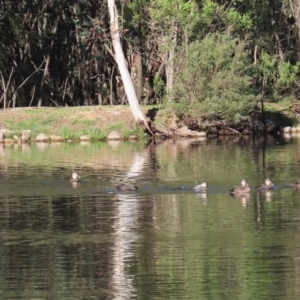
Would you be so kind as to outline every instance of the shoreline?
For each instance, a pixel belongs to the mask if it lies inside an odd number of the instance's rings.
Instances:
[[[126,106],[91,106],[69,107],[21,107],[0,110],[0,142],[6,143],[31,142],[69,142],[119,140],[151,140],[170,138],[176,139],[185,138],[206,138],[222,136],[228,136],[241,137],[249,135],[260,135],[265,133],[278,135],[279,134],[295,134],[300,133],[300,126],[293,126],[291,116],[288,120],[285,115],[278,120],[279,109],[268,112],[267,126],[257,119],[249,119],[237,125],[223,125],[207,127],[205,131],[180,121],[173,115],[158,106],[142,106],[142,109],[146,115],[150,117],[153,123],[159,130],[154,136],[150,136],[145,133],[144,128],[135,124],[129,105]],[[272,120],[272,113],[277,119]],[[287,110],[292,116],[292,112]]]

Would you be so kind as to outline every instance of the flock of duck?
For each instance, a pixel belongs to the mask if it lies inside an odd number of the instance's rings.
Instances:
[[[245,195],[250,194],[251,190],[250,186],[249,185],[245,179],[242,179],[240,185],[232,187],[229,191],[229,194],[236,197],[242,197]],[[271,191],[274,189],[274,185],[268,177],[263,184],[258,184],[260,185],[255,186],[255,190],[258,191]],[[138,190],[138,187],[128,183],[122,183],[117,186],[117,189],[121,191],[134,191]],[[206,193],[207,191],[208,186],[207,182],[203,182],[193,187],[193,190],[199,193]],[[70,181],[74,183],[81,181],[80,180],[80,176],[75,172],[73,172]],[[288,186],[300,189],[300,181],[296,181],[295,183],[292,183],[288,185]]]
[[[229,194],[237,198],[242,198],[245,196],[250,195],[251,189],[249,185],[245,179],[242,179],[240,185],[232,187],[229,191]],[[256,191],[261,192],[265,191],[266,192],[274,190],[275,186],[269,178],[267,178],[263,184],[256,185],[255,188]],[[195,186],[194,190],[201,193],[205,193],[207,190],[207,182],[202,182],[202,183]],[[293,187],[297,189],[300,189],[300,181],[296,181],[295,183],[291,183],[286,186],[288,187]]]

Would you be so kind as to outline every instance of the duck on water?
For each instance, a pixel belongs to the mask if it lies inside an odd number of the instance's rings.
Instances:
[[[231,195],[235,195],[236,197],[236,195],[247,194],[251,192],[251,189],[249,185],[245,179],[242,179],[241,182],[241,184],[237,186],[232,187],[229,191],[229,192]]]
[[[261,184],[256,186],[255,189],[258,191],[269,191],[274,189],[274,185],[268,177],[265,181],[265,183]]]
[[[207,181],[206,183],[205,181],[201,183],[196,185],[197,186],[193,187],[193,190],[200,193],[205,193],[207,192],[207,188],[208,186]]]
[[[130,184],[121,183],[123,184],[118,185],[117,188],[118,190],[123,191],[134,191],[138,190],[138,187]]]
[[[75,172],[73,172],[71,176],[71,177],[70,181],[74,183],[81,181],[80,180],[80,176]]]
[[[292,183],[291,182],[288,186],[296,188],[296,189],[300,189],[300,180],[295,181],[297,182]]]

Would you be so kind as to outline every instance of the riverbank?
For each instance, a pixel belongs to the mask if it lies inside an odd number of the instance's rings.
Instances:
[[[141,127],[135,125],[129,106],[93,106],[83,107],[62,107],[20,108],[0,110],[0,129],[10,130],[4,137],[10,138],[14,135],[21,136],[23,130],[31,130],[31,137],[34,138],[42,133],[48,136],[54,136],[58,139],[65,140],[78,140],[83,136],[87,137],[91,140],[104,140],[108,134],[114,131],[119,133],[121,139],[127,139],[131,136],[141,139],[146,136]],[[149,110],[146,107],[144,111]]]
[[[27,130],[31,130],[31,138],[33,139],[41,133],[47,135],[49,139],[64,140],[78,140],[82,139],[95,140],[105,140],[110,134],[121,139],[139,139],[148,138],[142,127],[136,125],[129,106],[83,106],[79,107],[53,107],[31,108],[20,108],[0,110],[0,130],[6,129],[5,138],[11,138],[22,135],[22,131]],[[160,106],[144,106],[142,108],[145,114],[152,120],[154,125],[162,131],[166,136],[201,137],[206,136],[206,134],[223,135],[239,135],[252,134],[252,130],[253,124],[256,124],[258,129],[262,130],[263,124],[260,120],[260,113],[259,111],[255,121],[249,121],[233,126],[229,125],[224,127],[218,125],[205,128],[201,128],[183,120],[179,120],[169,111],[160,109]],[[269,125],[269,133],[277,133],[287,126],[297,127],[299,113],[297,107],[286,104],[268,104],[266,107],[265,116]]]

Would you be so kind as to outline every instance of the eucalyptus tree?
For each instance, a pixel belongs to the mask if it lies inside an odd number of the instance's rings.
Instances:
[[[149,131],[151,132],[147,123],[148,121],[139,104],[134,88],[127,66],[121,43],[120,36],[118,21],[118,12],[114,0],[107,0],[108,4],[109,11],[111,23],[110,29],[114,51],[114,56],[119,68],[129,104],[133,115],[136,122],[143,122]]]

